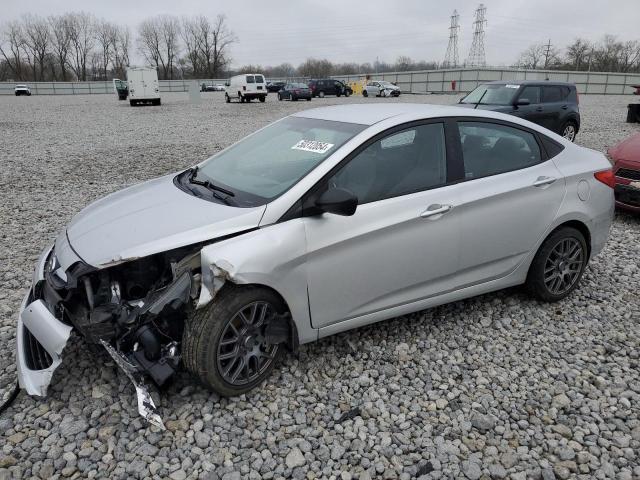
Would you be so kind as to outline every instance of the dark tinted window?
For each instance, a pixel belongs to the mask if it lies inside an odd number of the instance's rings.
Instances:
[[[556,142],[543,135],[540,135],[540,138],[549,159],[559,154],[564,148],[563,146]]]
[[[542,86],[542,103],[548,103],[559,102],[563,100],[563,96],[562,87],[558,86]]]
[[[466,179],[479,178],[529,167],[542,161],[540,149],[533,134],[519,129],[503,125],[480,122],[459,122],[460,139],[462,144]]]
[[[413,127],[393,133],[373,143],[355,157],[328,181],[330,186],[348,189],[358,196],[359,204],[372,202],[432,188],[446,183],[446,156],[444,130],[443,124],[437,123]]]
[[[530,104],[535,104],[540,103],[540,86],[526,86],[522,91],[519,97],[520,100],[525,99],[529,100]]]

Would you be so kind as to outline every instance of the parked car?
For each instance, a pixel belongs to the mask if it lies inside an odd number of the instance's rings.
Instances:
[[[208,85],[202,82],[201,87],[201,92],[218,91],[225,91],[225,86],[220,84],[210,84]]]
[[[291,83],[285,85],[278,93],[278,100],[282,101],[283,100],[288,99],[292,101],[296,101],[300,99],[305,99],[310,102],[312,97],[311,91],[307,85],[303,83]]]
[[[587,263],[604,248],[612,221],[614,203],[612,166],[602,153],[578,146],[529,121],[493,112],[455,107],[398,103],[336,106],[301,111],[267,126],[192,168],[145,182],[102,198],[78,213],[36,262],[32,285],[19,310],[16,355],[20,385],[33,395],[44,395],[72,329],[89,341],[103,346],[136,385],[141,414],[158,424],[142,375],[162,385],[182,366],[205,385],[223,395],[241,395],[266,379],[283,352],[336,333],[434,306],[521,284],[545,302],[562,300],[577,287]]]
[[[609,149],[608,153],[614,165],[613,169],[615,176],[615,192],[616,206],[621,209],[637,213],[640,213],[640,133],[636,133],[615,146]]]
[[[363,89],[362,94],[365,97],[371,96],[382,97],[398,97],[401,93],[401,89],[393,83],[385,81],[369,81]]]
[[[276,82],[267,82],[267,91],[271,93],[276,93],[280,91],[286,84],[286,82],[278,81]]]
[[[349,97],[353,92],[351,87],[338,80],[330,79],[313,79],[308,82],[308,85],[312,93],[313,97],[318,97],[322,98],[327,95],[335,95],[339,97],[343,95]]]
[[[31,96],[31,92],[30,88],[26,85],[22,84],[19,84],[15,85],[14,90],[15,96],[25,95],[27,96]]]
[[[573,142],[580,128],[579,98],[575,85],[563,82],[547,81],[515,81],[511,82],[497,81],[481,85],[460,100],[460,105],[468,107],[501,112],[524,118],[547,128]]]
[[[230,103],[232,99],[236,99],[240,102],[249,102],[253,99],[259,99],[260,102],[265,102],[267,94],[265,79],[262,74],[252,73],[254,74],[244,74],[231,77],[229,81],[225,84],[225,98],[227,103]]]

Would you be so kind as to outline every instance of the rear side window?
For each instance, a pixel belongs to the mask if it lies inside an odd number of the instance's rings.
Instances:
[[[542,103],[549,103],[560,102],[564,99],[563,90],[561,86],[542,86]]]
[[[482,122],[458,122],[459,130],[462,147],[466,179],[474,179],[526,168],[541,162],[542,156],[539,146],[534,135],[526,131],[504,125]]]
[[[539,135],[539,137],[547,154],[547,158],[552,158],[554,157],[564,150],[564,147],[560,144],[552,140],[544,135]]]
[[[246,82],[249,83],[255,83],[255,77],[252,75],[247,75],[246,78]]]
[[[519,97],[520,100],[526,99],[529,100],[530,104],[536,104],[540,103],[540,86],[526,86],[522,91]]]

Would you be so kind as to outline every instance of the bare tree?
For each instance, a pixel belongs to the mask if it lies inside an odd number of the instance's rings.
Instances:
[[[309,58],[298,67],[298,74],[302,76],[314,78],[320,78],[330,76],[333,72],[333,64],[329,60],[323,59],[317,59]]]
[[[33,77],[34,81],[38,81],[38,66],[40,74],[40,80],[42,80],[44,75],[44,67],[50,45],[50,34],[49,25],[47,21],[41,17],[29,14],[23,17],[24,48],[30,58],[32,63]]]
[[[623,43],[619,53],[619,68],[621,72],[628,72],[640,66],[640,41],[635,40],[633,41],[628,41]]]
[[[410,57],[406,56],[399,56],[396,60],[394,67],[395,71],[408,71],[413,69],[414,62],[413,61]]]
[[[138,47],[140,52],[145,58],[148,63],[155,66],[159,70],[162,61],[164,65],[164,61],[161,56],[161,36],[159,22],[157,18],[151,18],[143,21],[138,28]]]
[[[124,77],[126,68],[129,64],[129,56],[131,33],[128,26],[118,26],[114,43],[112,46],[114,54],[113,58],[114,68],[117,76],[121,78]]]
[[[164,78],[172,79],[173,75],[175,62],[179,49],[180,23],[176,17],[165,15],[160,18],[160,22],[162,43],[162,47],[164,51],[164,57],[166,61],[163,66],[164,70]]]
[[[112,63],[114,54],[114,47],[117,41],[118,26],[104,20],[96,21],[95,30],[96,39],[101,57],[101,73],[105,81],[108,77],[108,73],[109,65]]]
[[[78,80],[87,81],[87,62],[91,57],[95,43],[94,27],[95,21],[92,15],[84,12],[70,14],[70,33],[72,52],[72,68]]]
[[[578,38],[566,48],[566,61],[576,70],[581,70],[582,68],[587,66],[589,53],[592,49],[592,45],[588,41]]]
[[[203,64],[202,69],[206,76],[211,77],[216,77],[223,71],[230,62],[230,58],[228,52],[230,45],[236,41],[236,37],[228,28],[226,24],[226,17],[223,15],[218,15],[212,24],[207,17],[202,16],[198,17],[198,39],[200,58]]]
[[[18,80],[23,80],[23,61],[21,53],[23,46],[24,38],[21,23],[14,21],[4,25],[2,29],[2,36],[0,40],[0,51],[9,69]]]
[[[201,73],[200,39],[199,33],[200,29],[199,25],[200,21],[199,17],[184,17],[182,20],[181,36],[186,50],[186,60],[185,64],[190,64],[192,73],[194,75],[202,74]]]
[[[534,44],[529,47],[523,52],[522,52],[518,61],[518,65],[521,67],[531,69],[536,69],[543,65],[545,56],[545,50],[546,46],[542,44]]]
[[[50,16],[48,20],[51,31],[52,49],[59,67],[62,81],[67,81],[67,69],[69,61],[68,59],[71,46],[71,16],[68,14],[57,16]]]

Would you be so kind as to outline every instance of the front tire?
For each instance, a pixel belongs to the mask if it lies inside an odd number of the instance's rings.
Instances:
[[[561,129],[560,134],[566,139],[574,143],[578,130],[577,124],[574,121],[570,120],[565,122]]]
[[[228,94],[226,92],[225,94],[225,101],[226,103],[230,103],[231,101],[231,100]]]
[[[277,97],[279,101],[282,101],[282,97],[280,93],[278,93]]]
[[[183,336],[183,360],[185,367],[199,378],[204,385],[223,396],[233,396],[247,393],[265,380],[270,374],[284,350],[284,344],[269,344],[265,339],[264,330],[269,321],[270,316],[286,312],[286,308],[279,296],[270,290],[254,286],[240,287],[224,288],[209,305],[195,312],[187,322]]]
[[[368,97],[368,93],[367,90],[363,90],[362,93],[363,97]]]
[[[526,286],[531,293],[543,301],[556,302],[568,296],[578,285],[588,261],[588,252],[586,240],[581,232],[571,227],[561,227],[549,236],[540,247],[533,260],[527,277]]]

